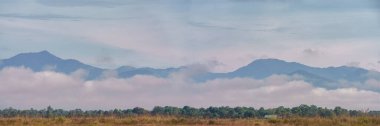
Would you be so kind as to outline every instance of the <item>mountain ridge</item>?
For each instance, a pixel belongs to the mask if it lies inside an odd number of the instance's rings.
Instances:
[[[257,59],[248,64],[230,72],[220,73],[213,73],[211,72],[195,75],[192,79],[198,82],[203,82],[215,79],[226,78],[246,78],[263,79],[273,75],[288,75],[290,76],[299,75],[305,78],[304,80],[315,85],[333,89],[334,88],[338,88],[340,81],[344,80],[353,83],[363,83],[370,78],[369,74],[376,77],[374,78],[380,81],[380,73],[376,71],[367,70],[363,68],[344,66],[319,68],[321,67],[313,67],[295,62],[289,62],[277,59]],[[18,67],[22,66],[30,68],[34,71],[45,71],[49,65],[51,70],[67,74],[71,74],[77,70],[82,69],[88,72],[88,76],[83,79],[90,80],[95,80],[101,78],[103,72],[111,70],[116,71],[119,78],[129,78],[138,75],[150,75],[158,77],[167,77],[171,74],[187,68],[188,67],[169,68],[159,69],[147,67],[138,68],[130,66],[124,66],[114,69],[105,69],[88,65],[74,59],[63,59],[56,56],[47,51],[40,51],[42,52],[26,53],[21,53],[10,58],[1,60],[0,69],[7,67]]]

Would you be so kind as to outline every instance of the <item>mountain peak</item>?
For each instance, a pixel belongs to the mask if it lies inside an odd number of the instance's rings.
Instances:
[[[287,74],[293,72],[297,70],[310,69],[310,67],[304,65],[299,63],[293,62],[287,62],[283,60],[275,59],[258,59],[245,66],[240,68],[235,71],[234,71],[231,73],[235,76],[246,76],[248,75],[255,78],[259,78],[259,79],[267,77],[274,74]]]
[[[265,58],[261,59],[254,60],[256,61],[280,61],[284,62],[286,61],[278,59],[272,58]]]
[[[43,51],[32,53],[25,53],[28,54],[35,54],[40,55],[51,56],[55,56],[53,54],[46,50],[43,50]]]
[[[268,63],[271,62],[275,62],[288,63],[286,61],[278,59],[270,58],[266,59],[259,59],[255,60],[250,64],[255,63],[264,62]]]
[[[36,53],[41,54],[48,54],[53,55],[51,53],[46,50],[44,50]]]
[[[283,60],[270,58],[271,59],[259,59],[255,60],[249,64],[247,65],[250,66],[274,66],[289,65],[302,65],[302,64],[294,62],[288,62]]]
[[[61,60],[62,60],[62,59],[56,56],[45,50],[38,52],[26,53],[22,53],[10,58],[10,59],[23,60],[27,61],[30,60],[37,60],[35,59],[42,60],[46,60],[50,61],[55,60],[53,61]]]
[[[23,53],[22,53],[7,59],[2,60],[2,64],[0,65],[0,69],[7,67],[18,67],[22,66],[38,72],[39,71],[51,70],[53,68],[54,71],[63,73],[68,74],[74,72],[79,69],[82,69],[88,72],[88,76],[85,78],[90,79],[94,79],[99,76],[100,76],[103,70],[104,69],[102,69],[85,64],[73,59],[69,59],[65,60],[58,57],[45,50],[39,52]]]
[[[20,66],[24,66],[32,69],[33,70],[39,71],[45,69],[43,68],[49,65],[53,65],[64,60],[52,54],[47,51],[39,51],[41,52],[23,53],[19,54],[8,59],[1,60],[3,61],[3,67],[6,66],[13,66],[17,67]]]

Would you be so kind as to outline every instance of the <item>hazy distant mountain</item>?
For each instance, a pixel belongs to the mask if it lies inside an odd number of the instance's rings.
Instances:
[[[111,70],[99,68],[82,63],[76,60],[70,59],[65,60],[53,55],[47,51],[40,51],[42,52],[30,53],[22,53],[8,59],[1,60],[0,65],[0,69],[7,67],[21,67],[21,66],[29,68],[36,72],[49,70],[67,74],[74,72],[80,69],[84,70],[89,73],[85,79],[90,80],[97,79],[101,77],[103,72]],[[167,77],[171,73],[179,70],[179,68],[156,69],[147,67],[143,68],[137,68],[129,66],[122,66],[115,70],[119,76],[123,78],[132,77],[136,75],[151,75],[159,77]]]
[[[88,74],[89,75],[85,78],[88,79],[94,79],[100,76],[103,71],[103,69],[84,64],[76,60],[70,59],[65,60],[55,56],[50,53],[46,51],[40,51],[42,52],[30,53],[25,53],[19,54],[11,58],[2,60],[1,65],[0,63],[0,68],[9,67],[19,67],[23,66],[29,68],[34,71],[39,71],[50,70],[67,74],[69,74],[79,69],[87,70]]]
[[[275,74],[280,75],[298,75],[303,77],[305,81],[312,83],[317,86],[328,88],[336,88],[341,86],[339,82],[345,81],[349,83],[362,83],[370,78],[370,74],[374,76],[380,77],[380,73],[375,71],[371,71],[361,68],[344,66],[338,67],[332,67],[324,68],[312,67],[304,65],[299,63],[293,62],[287,62],[282,60],[274,59],[260,59],[254,61],[246,66],[240,68],[232,72],[226,73],[211,73],[207,79],[216,78],[225,78],[246,77],[258,79],[263,79]]]
[[[238,77],[243,78],[248,78],[263,79],[273,75],[293,75],[301,76],[304,81],[311,83],[316,86],[331,89],[343,87],[348,86],[362,86],[357,84],[363,83],[369,79],[375,79],[380,80],[380,73],[376,71],[371,71],[361,68],[344,66],[338,67],[332,67],[324,68],[312,67],[304,65],[299,63],[293,62],[287,62],[282,60],[274,59],[260,59],[256,60],[249,64],[234,71],[226,73],[210,73],[202,75],[195,77],[195,80],[203,82],[204,81],[220,78],[234,78]]]
[[[254,61],[251,63],[234,71],[226,73],[210,73],[200,74],[194,77],[193,79],[200,82],[220,78],[234,78],[238,77],[243,78],[249,78],[262,79],[276,74],[279,75],[295,75],[302,76],[304,80],[318,86],[329,88],[334,88],[341,87],[341,82],[352,83],[362,83],[370,78],[374,78],[380,80],[380,73],[375,71],[371,71],[361,68],[344,66],[323,68],[313,67],[307,66],[299,63],[291,62],[275,59],[260,59]],[[17,67],[22,66],[27,67],[35,71],[53,70],[54,71],[69,74],[79,69],[87,70],[88,76],[84,79],[91,80],[100,78],[104,71],[109,71],[109,69],[104,69],[84,64],[76,60],[70,59],[65,60],[55,56],[45,50],[41,52],[33,53],[22,53],[8,59],[1,60],[0,65],[0,69],[7,67]],[[124,78],[132,77],[136,75],[151,75],[159,77],[166,77],[173,73],[187,67],[159,69],[151,68],[147,67],[143,68],[137,68],[129,66],[123,66],[113,70],[117,72],[119,77]]]
[[[265,78],[271,75],[276,74],[293,74],[297,73],[303,75],[312,75],[332,80],[339,80],[358,81],[362,81],[366,80],[367,75],[369,71],[365,69],[354,67],[343,66],[339,67],[332,67],[324,68],[312,67],[304,65],[299,63],[291,62],[286,62],[281,60],[275,59],[260,59],[254,61],[246,66],[242,67],[235,71],[229,73],[228,72],[229,76],[238,77],[251,77],[259,79]]]
[[[132,77],[136,75],[151,75],[159,77],[166,77],[170,74],[177,71],[181,69],[182,68],[174,68],[158,69],[146,67],[142,68],[138,68],[127,66],[122,66],[115,70],[118,72],[119,77],[125,78],[130,77]]]

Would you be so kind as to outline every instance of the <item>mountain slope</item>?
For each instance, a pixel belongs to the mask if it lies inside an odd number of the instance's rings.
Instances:
[[[236,77],[252,77],[258,79],[266,78],[267,77],[276,74],[289,74],[298,71],[302,70],[303,71],[308,71],[312,68],[305,65],[293,62],[286,62],[281,60],[275,59],[260,59],[254,61],[246,66],[240,68],[235,71],[228,73],[229,76]]]
[[[69,74],[76,71],[80,69],[84,70],[89,73],[88,74],[86,78],[87,79],[94,79],[100,76],[102,73],[104,69],[99,68],[84,64],[76,60],[70,59],[65,60],[60,58],[53,55],[47,51],[40,51],[42,52],[30,53],[22,53],[8,59],[4,59],[0,65],[0,69],[4,68],[5,67],[21,67],[21,66],[29,68],[34,71],[38,72],[41,71],[50,70],[62,73]]]
[[[342,87],[342,85],[358,85],[370,79],[380,80],[380,73],[375,71],[371,71],[361,68],[344,66],[338,67],[330,67],[324,68],[312,67],[294,62],[288,62],[276,59],[260,59],[254,61],[249,64],[231,72],[223,73],[203,73],[192,76],[195,81],[200,82],[221,78],[248,78],[263,79],[273,75],[280,75],[301,76],[303,80],[312,84],[315,86],[331,89]],[[0,60],[0,69],[7,67],[18,67],[22,66],[27,67],[35,71],[41,71],[50,70],[66,74],[70,74],[75,71],[81,69],[88,72],[88,76],[84,79],[88,80],[101,79],[102,73],[105,71],[116,71],[120,78],[127,78],[139,75],[150,75],[158,77],[168,77],[169,75],[182,69],[190,69],[186,67],[159,69],[146,67],[142,68],[137,68],[129,66],[123,66],[113,70],[111,69],[104,69],[85,64],[73,59],[61,59],[46,51],[40,51],[42,52],[30,53],[22,53],[8,59]]]
[[[85,64],[73,59],[62,59],[54,55],[47,51],[40,51],[42,52],[28,53],[22,53],[15,56],[7,59],[1,60],[0,65],[0,69],[7,67],[26,67],[36,72],[44,71],[49,70],[66,74],[70,74],[80,69],[85,71],[89,74],[83,79],[89,80],[93,80],[101,78],[103,72],[108,71],[116,71],[119,77],[123,78],[127,78],[132,77],[136,75],[150,75],[160,77],[166,77],[173,72],[177,71],[181,68],[176,68],[158,69],[146,67],[142,68],[137,68],[129,66],[123,66],[118,68],[114,70],[100,68]]]
[[[146,67],[142,68],[136,68],[128,66],[122,66],[115,70],[118,72],[119,77],[125,78],[132,77],[136,75],[150,75],[158,77],[168,77],[171,73],[179,71],[182,68],[174,68],[158,69]]]
[[[246,66],[240,68],[235,71],[228,73],[228,76],[237,77],[252,77],[258,79],[265,78],[274,74],[293,74],[298,71],[304,71],[298,74],[306,73],[332,80],[339,80],[358,81],[362,81],[366,80],[367,76],[366,76],[370,71],[360,68],[344,66],[338,67],[332,67],[324,68],[312,67],[304,65],[299,63],[291,62],[287,62],[282,60],[274,59],[260,59],[254,61]]]

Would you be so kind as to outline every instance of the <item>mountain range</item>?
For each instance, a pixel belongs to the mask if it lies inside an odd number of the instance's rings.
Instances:
[[[248,78],[263,79],[273,75],[287,75],[292,76],[297,75],[302,77],[306,81],[316,86],[332,89],[347,86],[357,85],[365,82],[370,79],[380,80],[380,73],[378,72],[356,67],[343,66],[337,67],[329,67],[325,68],[313,67],[294,62],[288,62],[277,59],[258,59],[245,66],[231,72],[221,73],[210,73],[200,74],[193,77],[194,80],[200,82],[221,78]],[[100,78],[103,72],[112,70],[110,69],[104,69],[85,64],[77,60],[71,59],[62,59],[46,51],[40,51],[42,52],[26,53],[22,53],[7,59],[0,60],[0,69],[8,67],[26,67],[36,72],[50,70],[66,74],[72,73],[80,69],[87,71],[88,73],[85,79],[88,80],[95,80]],[[122,66],[114,70],[120,78],[128,78],[137,75],[150,75],[158,77],[167,77],[172,73],[185,69],[186,67],[173,68],[159,69],[147,67],[142,68],[138,68],[130,66]]]
[[[47,51],[42,51],[40,52],[26,53],[22,53],[7,59],[0,60],[0,69],[8,67],[24,67],[29,68],[34,71],[37,72],[49,70],[66,74],[70,74],[80,69],[84,70],[88,73],[85,79],[88,80],[93,80],[98,79],[102,76],[103,72],[110,71],[110,69],[106,69],[100,68],[85,64],[77,60],[71,59],[62,59],[54,55]],[[112,71],[117,71],[118,76],[123,78],[132,77],[136,75],[151,75],[159,77],[166,77],[171,73],[180,69],[178,68],[158,69],[146,67],[142,68],[137,68],[129,66],[122,66]]]

